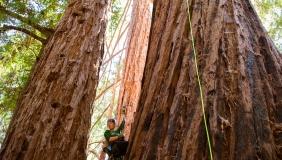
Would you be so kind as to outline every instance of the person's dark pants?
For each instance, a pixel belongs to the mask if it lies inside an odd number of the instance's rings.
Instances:
[[[110,145],[112,146],[111,153],[112,153],[114,157],[118,157],[123,156],[126,154],[127,146],[128,146],[128,142],[126,141],[116,141],[112,144]]]

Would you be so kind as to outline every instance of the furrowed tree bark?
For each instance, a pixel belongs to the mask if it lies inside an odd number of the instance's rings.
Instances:
[[[195,40],[195,45],[198,56],[200,74],[204,93],[204,102],[206,109],[207,121],[211,139],[213,156],[215,160],[255,160],[260,159],[275,160],[282,159],[282,59],[263,27],[249,0],[213,0],[209,1],[201,0],[188,1],[192,19],[192,28],[188,24],[188,20],[186,0],[155,0],[154,5],[152,24],[150,33],[148,53],[146,62],[140,97],[133,126],[130,134],[129,147],[126,159],[143,159],[152,160],[156,159],[169,160],[175,159],[188,160],[198,160],[209,159],[207,140],[203,120],[199,89],[196,78],[195,65],[191,41],[190,30],[192,29]]]
[[[150,6],[152,2],[149,0],[137,0],[133,2],[133,7],[132,18],[129,35],[130,37],[128,45],[124,71],[123,72],[123,76],[122,83],[119,96],[118,107],[118,120],[121,121],[121,115],[122,107],[125,106],[126,108],[126,126],[124,132],[125,137],[128,138],[134,117],[134,113],[136,110],[137,104],[140,94],[141,84],[146,58],[148,42],[149,33],[151,24],[151,11]]]
[[[90,126],[91,105],[95,97],[95,93],[98,79],[99,67],[103,54],[104,35],[106,27],[106,14],[108,1],[94,0],[80,0],[76,1],[70,1],[66,10],[64,16],[58,25],[54,34],[49,38],[40,58],[36,65],[29,82],[18,104],[9,127],[7,134],[0,153],[0,159],[7,160],[14,160],[18,159],[25,160],[68,160],[79,160],[86,159],[86,152],[88,133]]]

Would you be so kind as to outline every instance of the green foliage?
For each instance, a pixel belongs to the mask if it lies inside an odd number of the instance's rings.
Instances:
[[[253,2],[258,13],[266,29],[274,42],[280,51],[281,53],[282,51],[282,0],[253,0]]]
[[[111,15],[110,22],[108,27],[108,31],[111,36],[113,36],[114,32],[118,26],[118,23],[121,17],[122,13],[122,12],[124,8],[123,4],[121,0],[114,0],[112,1],[111,10]]]
[[[43,26],[49,28],[54,28],[58,21],[62,15],[67,2],[66,0],[62,0],[58,1],[54,0],[30,0],[26,1],[10,0],[5,1],[3,0],[3,3],[1,3],[5,8],[11,11],[23,16],[27,18],[31,21],[35,23]],[[22,23],[8,16],[3,15],[0,19],[2,22],[15,25],[16,24],[20,25],[18,24]],[[27,27],[26,24],[25,27]]]
[[[15,106],[17,97],[25,84],[27,80],[32,66],[40,49],[41,45],[40,43],[31,39],[31,38],[20,35],[10,35],[10,41],[5,44],[1,46],[0,53],[1,58],[0,65],[0,103],[1,107],[0,110],[12,111]]]
[[[0,120],[0,142],[2,143],[4,139],[6,131],[8,127],[12,114],[11,112],[0,112],[1,117]]]

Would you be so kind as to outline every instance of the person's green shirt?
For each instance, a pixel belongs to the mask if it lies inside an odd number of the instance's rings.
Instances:
[[[125,122],[125,120],[123,120],[119,127],[115,130],[106,130],[104,134],[104,136],[109,143],[110,136],[111,137],[118,136],[122,135],[122,132],[124,128]]]

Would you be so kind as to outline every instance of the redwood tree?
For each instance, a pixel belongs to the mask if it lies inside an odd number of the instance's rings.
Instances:
[[[23,159],[27,160],[36,159],[48,159],[52,160],[75,159],[86,159],[86,150],[88,134],[90,123],[91,106],[94,99],[98,78],[99,66],[103,53],[104,36],[106,23],[105,14],[107,10],[108,0],[70,0],[64,16],[56,28],[54,34],[49,37],[45,46],[42,50],[42,54],[39,60],[36,64],[28,84],[19,101],[11,122],[1,150],[0,159],[6,160]]]
[[[252,5],[249,0],[189,0],[190,15],[192,24],[189,26],[186,0],[154,0],[154,6],[152,24],[150,33],[148,53],[142,82],[141,93],[134,121],[130,135],[129,147],[126,159],[146,159],[150,160],[157,159],[170,160],[168,159],[195,160],[208,159],[209,155],[201,105],[199,86],[197,82],[195,63],[190,34],[191,29],[195,42],[195,46],[198,57],[198,62],[200,77],[202,83],[208,128],[211,139],[211,149],[215,160],[255,160],[259,159],[270,160],[282,159],[282,59],[273,43],[267,35]]]
[[[121,115],[122,107],[125,107],[127,111],[125,117],[126,115],[126,125],[124,133],[127,139],[131,128],[131,124],[134,119],[134,114],[136,110],[137,105],[140,94],[141,84],[146,59],[148,42],[149,33],[151,24],[151,0],[134,0],[133,3],[133,8],[130,27],[129,38],[129,42],[127,45],[126,58],[125,65],[120,92],[118,104],[118,119],[121,120]]]

